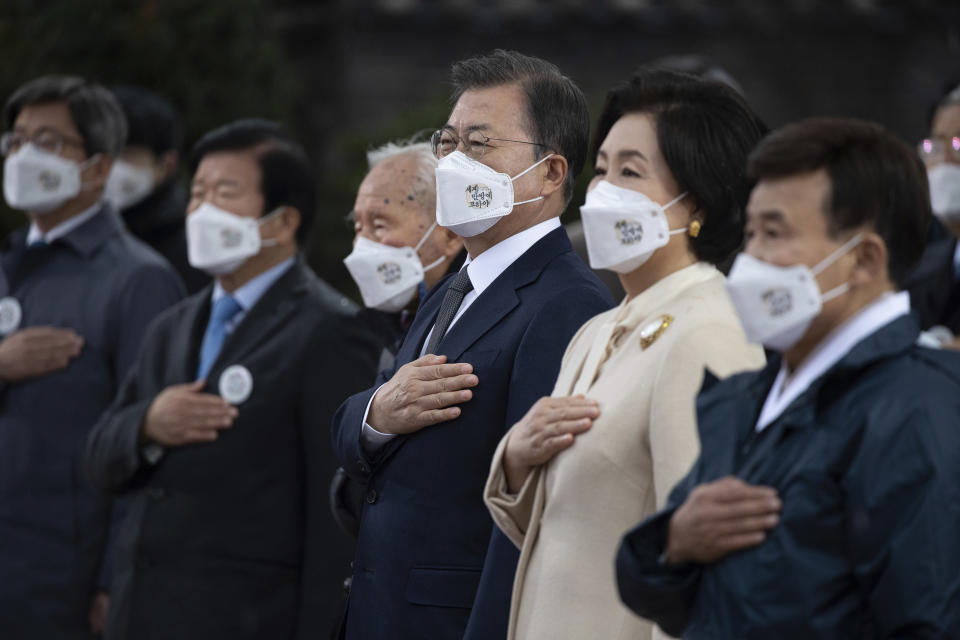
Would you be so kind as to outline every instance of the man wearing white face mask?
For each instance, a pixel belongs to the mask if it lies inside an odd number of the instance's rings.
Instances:
[[[180,275],[190,295],[209,284],[210,276],[189,264],[186,252],[186,240],[184,223],[187,195],[179,175],[180,163],[181,125],[176,109],[166,98],[135,86],[111,87],[127,119],[128,133],[126,145],[114,165],[106,185],[104,197],[120,212],[129,230],[166,258]]]
[[[117,558],[114,599],[106,639],[155,638],[246,640],[324,637],[328,634],[341,598],[341,582],[350,560],[349,542],[335,527],[327,512],[327,487],[334,470],[327,424],[341,399],[368,384],[375,374],[376,346],[357,318],[357,306],[316,277],[297,255],[316,205],[314,176],[302,149],[275,123],[255,119],[235,121],[203,136],[192,153],[193,180],[186,224],[189,262],[217,279],[213,284],[160,316],[145,338],[141,354],[111,406],[88,438],[85,467],[96,487],[129,496],[131,511]]]
[[[940,100],[933,114],[929,136],[919,143],[917,150],[927,169],[933,213],[946,231],[947,237],[931,243],[917,267],[904,284],[910,294],[912,307],[918,316],[923,329],[930,329],[929,334],[945,346],[960,348],[960,340],[956,337],[960,332],[960,250],[957,240],[960,235],[960,87],[956,87]]]
[[[27,213],[31,225],[12,234],[0,254],[0,433],[0,576],[0,625],[4,638],[80,639],[102,631],[108,605],[113,551],[107,529],[121,514],[113,500],[97,494],[78,472],[76,463],[85,437],[106,408],[135,357],[148,325],[158,313],[183,297],[183,286],[165,260],[124,230],[120,218],[100,200],[113,159],[123,146],[126,125],[120,108],[108,90],[77,77],[47,76],[24,85],[7,102],[5,116],[7,131],[0,140],[4,160],[3,191],[8,205]]]
[[[447,273],[458,271],[466,256],[461,237],[436,224],[436,196],[434,172],[438,163],[429,143],[390,143],[368,153],[370,170],[360,186],[351,216],[354,226],[354,251],[343,261],[359,287],[365,306],[388,315],[390,327],[384,330],[391,334],[389,342],[397,343],[390,352],[395,353],[399,340],[410,324],[419,299]]]
[[[701,394],[697,407],[702,452],[688,475],[673,490],[665,508],[625,535],[617,559],[619,593],[627,605],[674,636],[745,640],[775,638],[960,638],[960,564],[958,487],[960,483],[960,355],[918,345],[919,328],[899,285],[921,255],[931,214],[923,169],[910,148],[877,125],[854,120],[825,118],[803,121],[772,133],[752,152],[747,173],[757,182],[748,205],[747,246],[730,273],[727,285],[748,337],[777,352],[765,370],[731,377]]]
[[[446,124],[432,137],[436,156],[437,222],[462,237],[470,259],[459,272],[440,281],[421,303],[392,368],[381,372],[374,387],[345,401],[333,422],[335,452],[348,473],[368,485],[346,623],[347,639],[374,640],[381,638],[485,639],[505,637],[517,550],[493,525],[482,501],[482,489],[498,439],[553,385],[565,345],[586,319],[613,305],[608,292],[573,252],[558,218],[572,195],[572,181],[584,164],[589,126],[586,102],[580,90],[552,64],[514,52],[498,51],[454,64],[455,104]]]

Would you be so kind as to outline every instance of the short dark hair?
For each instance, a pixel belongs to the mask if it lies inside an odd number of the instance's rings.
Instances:
[[[29,105],[59,102],[66,103],[74,123],[82,138],[87,157],[102,152],[114,157],[124,148],[127,132],[127,122],[120,106],[112,93],[102,86],[88,81],[81,77],[48,75],[37,78],[21,86],[7,101],[4,114],[7,128],[11,129],[22,109]]]
[[[748,173],[754,180],[777,179],[824,169],[830,178],[830,194],[822,206],[832,238],[845,231],[865,226],[872,227],[882,238],[888,249],[888,272],[891,280],[899,286],[923,253],[931,216],[931,204],[924,165],[911,147],[876,123],[847,118],[812,118],[782,127],[763,140],[749,158]]]
[[[302,146],[293,140],[285,128],[274,122],[257,118],[248,118],[231,122],[205,134],[194,146],[191,152],[189,166],[191,175],[195,173],[202,158],[211,153],[225,151],[255,151],[261,172],[261,191],[264,198],[264,208],[263,215],[280,206],[293,206],[300,212],[301,220],[297,235],[298,242],[303,245],[307,239],[316,209],[316,193],[314,179],[310,163]]]
[[[735,254],[742,245],[746,204],[752,186],[746,175],[746,162],[749,153],[766,132],[767,127],[733,88],[719,82],[704,80],[685,73],[643,66],[627,80],[609,90],[595,133],[593,151],[594,158],[611,129],[620,118],[629,113],[647,113],[654,119],[659,148],[681,192],[686,192],[698,211],[703,213],[703,225],[698,237],[689,239],[691,248],[698,259],[727,270]]]
[[[148,148],[158,156],[169,151],[178,151],[180,147],[182,132],[180,119],[176,109],[170,101],[163,97],[137,86],[122,85],[110,88],[119,103],[127,119],[128,127],[126,146],[136,146]]]
[[[568,162],[568,173],[564,186],[565,204],[572,198],[574,181],[582,170],[586,159],[590,122],[586,99],[578,86],[552,63],[514,51],[498,49],[489,54],[460,61],[453,65],[451,78],[454,89],[452,99],[455,103],[465,91],[518,83],[527,98],[526,125],[532,140],[542,145],[535,145],[535,160],[550,152],[562,155]]]

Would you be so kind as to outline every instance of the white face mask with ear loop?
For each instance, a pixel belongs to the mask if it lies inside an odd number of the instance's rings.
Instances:
[[[15,152],[8,155],[4,162],[3,188],[5,200],[11,208],[38,215],[49,213],[91,187],[82,183],[81,172],[95,162],[101,154],[94,154],[81,163],[73,161],[43,150],[28,142]]]
[[[113,205],[117,210],[122,211],[144,200],[153,191],[155,184],[154,174],[150,169],[142,168],[119,158],[114,161],[112,169],[104,187],[103,197]]]
[[[556,154],[548,154],[513,177],[495,170],[479,161],[470,158],[458,150],[440,159],[435,171],[437,190],[437,222],[462,237],[473,237],[489,229],[516,206],[542,200],[541,196],[514,203],[514,182]]]
[[[944,162],[931,168],[928,172],[928,177],[932,210],[936,217],[943,222],[952,224],[960,222],[960,165]]]
[[[640,192],[617,186],[603,179],[586,196],[586,201],[580,209],[584,235],[591,268],[611,270],[622,274],[631,272],[649,260],[656,250],[668,244],[671,236],[686,233],[688,227],[670,230],[665,211],[685,197],[687,192],[682,193],[666,204],[662,206]]]
[[[820,313],[823,304],[850,291],[849,281],[821,294],[816,276],[823,272],[862,241],[862,234],[858,233],[812,268],[802,265],[783,267],[764,262],[744,253],[738,254],[726,282],[726,288],[749,341],[782,353],[792,348],[804,335],[813,319]]]
[[[365,307],[395,314],[405,308],[413,299],[425,273],[437,267],[445,261],[447,257],[443,256],[423,267],[418,252],[437,226],[435,221],[414,247],[396,247],[376,242],[363,237],[358,238],[352,252],[344,259],[344,263],[359,288]]]
[[[188,251],[188,260],[191,266],[214,276],[223,275],[233,272],[263,248],[279,244],[275,238],[262,239],[260,235],[260,227],[275,216],[282,212],[286,205],[278,207],[266,215],[259,218],[253,218],[234,214],[205,202],[187,217],[186,228]]]

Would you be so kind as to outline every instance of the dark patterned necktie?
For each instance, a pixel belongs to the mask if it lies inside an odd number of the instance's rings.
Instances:
[[[425,353],[436,354],[436,348],[447,331],[466,295],[474,289],[469,277],[467,268],[462,268],[446,292],[442,301],[439,313]]]

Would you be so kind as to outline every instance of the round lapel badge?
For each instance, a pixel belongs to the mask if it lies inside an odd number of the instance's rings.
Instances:
[[[219,381],[219,391],[222,398],[234,405],[239,405],[246,401],[251,395],[253,388],[253,377],[249,370],[242,365],[231,365],[224,370],[221,375]]]
[[[9,297],[0,298],[0,335],[6,335],[15,331],[19,328],[22,318],[22,310],[19,302],[15,298]]]

